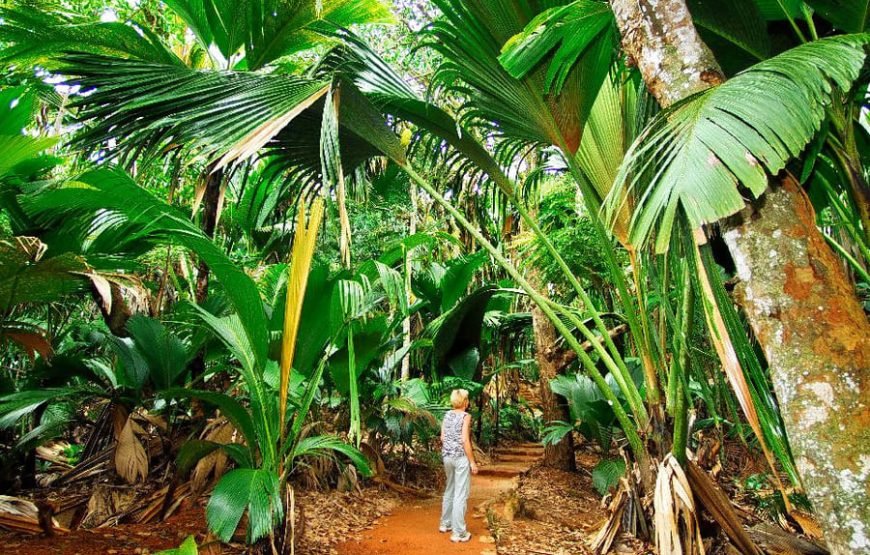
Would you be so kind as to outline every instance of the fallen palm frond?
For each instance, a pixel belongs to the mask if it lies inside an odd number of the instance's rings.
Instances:
[[[704,555],[704,549],[698,524],[698,513],[693,497],[690,483],[675,457],[669,453],[659,465],[654,497],[655,517],[655,540],[659,553],[666,553],[672,555]]]
[[[155,522],[159,520],[164,520],[172,515],[184,500],[188,498],[193,492],[192,486],[190,481],[177,486],[171,484],[157,490],[140,502],[145,507],[135,509],[128,514],[132,516],[132,520],[138,524],[143,524]],[[122,515],[122,519],[128,515]]]
[[[67,533],[69,530],[60,526],[49,514],[52,529],[46,530],[47,521],[42,523],[40,516],[40,511],[35,503],[21,498],[0,495],[0,527],[15,532],[34,534],[49,533]]]
[[[149,466],[146,450],[134,432],[134,421],[129,417],[120,434],[115,448],[114,461],[116,472],[131,485],[147,478]]]
[[[763,547],[767,553],[778,555],[830,555],[828,550],[812,542],[807,541],[787,532],[776,526],[768,523],[761,523],[750,529],[748,533],[753,540]]]
[[[697,496],[703,506],[713,517],[734,545],[745,555],[762,555],[762,552],[743,527],[732,507],[730,501],[700,467],[692,461],[687,461],[686,466],[686,475],[691,489]]]
[[[591,545],[592,551],[597,555],[608,553],[621,528],[622,519],[625,509],[626,502],[628,498],[624,488],[620,487],[608,507],[610,515],[598,532]]]
[[[596,555],[607,554],[621,531],[636,537],[645,538],[649,537],[649,532],[644,513],[644,509],[634,482],[624,476],[620,481],[620,485],[608,507],[609,517],[601,527],[592,542],[590,547]]]
[[[222,477],[227,469],[228,457],[224,449],[215,449],[214,451],[201,458],[196,464],[191,474],[191,486],[194,492],[201,493],[211,484]],[[224,445],[244,441],[241,436],[233,425],[226,419],[221,417],[209,423],[201,435],[202,440],[220,445]]]

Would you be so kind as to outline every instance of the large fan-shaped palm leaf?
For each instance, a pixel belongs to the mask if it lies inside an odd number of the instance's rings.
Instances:
[[[94,23],[78,15],[56,11],[42,11],[31,8],[0,8],[0,16],[3,22],[0,26],[0,39],[5,44],[0,56],[0,61],[53,68],[58,53],[72,50],[123,57],[134,57],[140,60],[173,65],[182,65],[182,61],[165,46],[147,27],[117,22]]]
[[[610,66],[616,43],[616,34],[612,24],[595,19],[590,32],[577,36],[591,46],[580,52],[577,67],[549,75],[546,68],[540,67],[524,73],[523,79],[516,80],[499,62],[503,45],[526,28],[533,18],[548,8],[570,3],[566,2],[455,0],[435,0],[445,18],[434,23],[430,31],[431,45],[446,58],[435,77],[436,84],[467,99],[462,112],[465,120],[507,140],[550,145],[565,145],[573,152],[579,144],[584,121]],[[556,85],[559,94],[544,95],[548,84]],[[587,2],[589,8],[599,8],[597,3]],[[602,40],[591,40],[600,35]]]
[[[387,7],[377,0],[270,0],[250,1],[228,0],[167,0],[167,5],[181,17],[193,32],[202,47],[207,50],[215,46],[225,60],[230,61],[233,56],[245,55],[241,65],[249,71],[257,70],[291,53],[308,49],[323,41],[324,37],[316,32],[316,27],[324,22],[341,27],[357,24],[392,22],[392,17]]]
[[[638,190],[638,207],[632,219],[632,240],[639,243],[646,241],[657,227],[657,249],[666,250],[678,207],[683,209],[692,227],[718,220],[742,210],[745,201],[741,186],[757,198],[767,189],[768,175],[780,172],[792,157],[797,156],[817,132],[825,116],[825,107],[830,104],[832,86],[847,90],[860,73],[866,56],[865,48],[870,40],[868,34],[829,38],[803,45],[760,63],[719,86],[687,99],[661,114],[642,135],[632,148],[619,174],[609,207],[612,212],[619,207],[626,187]]]
[[[85,173],[74,180],[25,199],[24,204],[29,213],[39,219],[48,220],[98,212],[108,219],[124,226],[135,225],[140,234],[161,242],[174,242],[192,250],[207,263],[223,287],[239,317],[250,355],[260,368],[265,363],[268,346],[268,334],[263,304],[253,280],[238,267],[211,241],[200,232],[187,216],[162,202],[140,187],[124,172],[102,169]]]
[[[94,92],[73,102],[71,107],[80,109],[79,119],[95,123],[78,135],[73,143],[87,149],[100,149],[110,140],[117,141],[118,147],[108,154],[138,156],[145,152],[157,152],[173,145],[184,145],[210,159],[221,157],[221,163],[226,164],[240,157],[249,156],[270,139],[292,119],[326,92],[327,82],[280,75],[263,75],[241,72],[196,71],[182,66],[170,66],[96,55],[77,54],[65,57],[62,71],[71,76],[70,82]]]

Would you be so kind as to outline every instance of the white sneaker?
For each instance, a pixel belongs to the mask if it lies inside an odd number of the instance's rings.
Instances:
[[[441,525],[439,528],[439,532],[441,533],[445,533],[451,531],[451,529],[449,526]]]
[[[467,531],[464,536],[455,536],[455,535],[450,538],[452,542],[468,542],[471,538],[471,534]]]

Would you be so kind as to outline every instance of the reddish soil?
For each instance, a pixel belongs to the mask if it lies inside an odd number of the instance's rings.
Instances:
[[[486,505],[503,493],[517,487],[517,476],[540,458],[542,451],[540,445],[521,445],[496,450],[494,462],[481,468],[480,475],[473,476],[466,521],[473,538],[467,543],[451,543],[449,533],[438,532],[441,504],[441,498],[437,496],[427,500],[406,501],[371,529],[352,539],[337,545],[338,555],[411,555],[438,554],[445,550],[449,550],[450,555],[496,555],[495,539],[490,535],[486,518]]]
[[[339,555],[389,555],[436,554],[448,549],[451,555],[478,555],[488,549],[495,553],[494,541],[489,534],[482,504],[504,491],[516,486],[515,479],[491,476],[474,476],[468,506],[467,523],[473,539],[466,543],[450,543],[450,533],[441,534],[438,530],[441,504],[440,497],[416,501],[406,501],[390,515],[380,521],[374,528],[363,533],[359,537],[337,545]]]
[[[189,535],[194,535],[199,543],[204,537],[205,526],[204,515],[204,507],[198,504],[189,504],[164,522],[145,525],[126,524],[118,527],[110,527],[91,529],[78,529],[62,535],[57,535],[51,538],[7,533],[0,530],[0,552],[18,555],[46,555],[50,554],[67,555],[128,555],[153,553],[163,550],[177,547]],[[224,553],[240,553],[226,549]]]

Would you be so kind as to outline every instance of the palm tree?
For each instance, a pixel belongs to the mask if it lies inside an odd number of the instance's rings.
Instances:
[[[191,30],[196,43],[179,54],[146,28],[135,23],[91,23],[77,18],[23,8],[3,10],[2,40],[13,44],[1,58],[6,61],[44,62],[49,68],[58,68],[69,76],[82,72],[98,90],[95,97],[72,102],[80,121],[96,123],[74,139],[73,145],[86,151],[105,153],[130,165],[165,155],[207,160],[199,177],[194,212],[202,203],[201,228],[207,237],[214,237],[227,186],[234,170],[229,163],[249,157],[294,117],[327,94],[329,83],[294,78],[281,68],[294,55],[330,41],[318,28],[390,21],[389,11],[376,0],[353,2],[346,0],[272,0],[254,3],[225,2],[218,0],[173,0],[166,3]],[[232,136],[238,150],[224,153],[220,159],[208,159],[214,151],[196,123],[178,126],[178,116],[195,112],[210,100],[217,104],[254,85],[253,73],[268,71],[276,76],[260,91],[265,98],[233,110],[209,111],[212,125],[230,125],[245,117],[248,110],[273,110],[273,118],[254,126],[243,126]],[[208,294],[210,267],[200,259],[196,278],[195,299],[200,305]],[[206,372],[203,352],[191,362],[194,380]],[[343,223],[347,219],[343,206],[344,178],[337,181]],[[100,71],[123,78],[112,83],[99,79]],[[154,95],[150,104],[141,105],[136,101],[146,92]],[[72,51],[79,54],[63,58],[63,53]]]
[[[789,157],[797,154],[818,130],[830,102],[821,83],[832,82],[847,91],[863,67],[867,35],[828,38],[806,44],[758,65],[726,82],[714,55],[697,34],[684,1],[660,2],[655,12],[643,12],[636,3],[616,1],[613,6],[627,52],[636,59],[650,90],[662,106],[672,108],[639,144],[638,149],[649,148],[658,178],[646,184],[648,201],[635,216],[639,229],[664,214],[665,227],[679,205],[693,227],[740,212],[740,216],[723,222],[724,236],[737,265],[740,284],[737,296],[766,355],[800,472],[833,553],[855,552],[857,537],[852,522],[867,522],[868,500],[862,485],[844,484],[838,477],[859,471],[858,461],[867,456],[864,426],[854,419],[841,420],[841,416],[861,406],[870,366],[870,324],[839,261],[816,229],[814,214],[796,179],[788,174],[769,182],[768,176],[780,173]],[[735,187],[738,182],[763,201],[748,208]],[[664,63],[651,61],[651,44],[662,48]],[[767,90],[766,84],[784,74],[791,81]],[[646,154],[633,154],[624,168],[628,171]],[[740,109],[752,97],[752,112]],[[653,25],[649,18],[657,18],[666,25]],[[711,141],[718,129],[727,133]],[[680,49],[665,49],[669,45],[680,45]],[[801,84],[820,83],[809,89]],[[685,179],[691,174],[691,190]]]
[[[201,74],[160,64],[108,65],[105,58],[92,55],[67,56],[68,70],[82,85],[98,88],[85,102],[114,125],[124,124],[129,136],[160,130],[159,138],[180,136],[193,144],[219,167],[259,151],[273,162],[322,182],[376,155],[388,156],[453,217],[528,294],[578,357],[612,407],[643,473],[649,478],[649,451],[640,435],[662,419],[656,411],[659,368],[666,368],[666,339],[656,337],[655,322],[642,305],[646,279],[636,263],[630,285],[615,262],[610,264],[633,340],[645,357],[644,366],[652,410],[648,411],[593,302],[533,219],[505,171],[520,145],[555,146],[580,189],[589,214],[596,214],[609,196],[611,214],[618,218],[626,205],[633,210],[632,226],[617,237],[641,259],[650,230],[655,229],[659,247],[681,248],[680,255],[701,276],[706,269],[701,250],[690,240],[692,228],[724,216],[710,209],[719,207],[676,178],[691,170],[704,177],[698,190],[720,196],[730,211],[739,210],[733,192],[738,181],[757,195],[768,185],[763,167],[776,173],[811,140],[821,120],[820,110],[832,97],[830,81],[845,89],[855,81],[863,63],[865,36],[823,40],[781,54],[705,94],[702,78],[713,80],[722,75],[716,66],[694,67],[692,84],[680,78],[673,94],[644,75],[652,91],[680,98],[689,90],[701,93],[674,105],[647,130],[629,155],[618,180],[638,186],[603,190],[608,180],[591,178],[594,168],[584,163],[582,155],[587,120],[612,67],[611,51],[621,19],[599,2],[577,1],[539,15],[545,3],[438,0],[446,19],[435,25],[429,35],[448,61],[440,73],[441,85],[469,101],[461,114],[470,131],[458,125],[448,112],[417,97],[412,89],[344,32],[324,31],[345,41],[311,77],[293,81],[293,101],[278,92],[291,85],[283,75]],[[395,135],[384,125],[383,112],[413,122],[450,146],[448,157],[459,169],[473,169],[473,176],[494,183],[559,262],[594,323],[591,329],[573,308],[546,299],[472,223],[414,169]],[[529,25],[529,37],[542,37],[533,31],[553,18],[561,23],[552,28],[563,34],[540,47],[532,69],[507,71],[499,61],[503,45]],[[706,124],[697,116],[722,105],[745,120],[728,129],[737,139],[720,133],[714,158],[734,165],[709,164],[711,149],[690,132]],[[731,379],[744,379],[728,360],[734,357],[721,312],[704,285],[710,278],[693,285]],[[791,110],[769,129],[745,112],[746,97],[770,98],[766,90],[784,91]],[[625,409],[566,322],[581,332],[617,381],[629,409]],[[674,376],[684,365],[688,317],[683,315],[667,336],[675,338]],[[566,51],[556,49],[554,71],[537,64],[567,37],[576,38]],[[677,2],[672,13],[683,30],[694,29],[684,4]],[[475,131],[496,138],[501,148],[494,157],[481,144]],[[614,244],[601,220],[595,219],[599,236],[613,258]],[[764,345],[770,347],[769,329],[750,317]],[[827,255],[822,254],[821,265],[833,276],[843,276]],[[298,125],[306,116],[322,123],[315,134]],[[866,324],[838,324],[843,339]],[[738,388],[737,393],[751,422],[748,393]],[[108,93],[119,93],[118,110],[107,109]],[[692,295],[687,293],[681,302],[682,312],[691,315]],[[676,412],[673,435],[685,438],[685,431]],[[821,499],[823,488],[808,480],[809,492]],[[176,86],[170,99],[156,83]],[[809,101],[813,107],[806,118],[795,119]],[[695,280],[682,272],[685,292]],[[789,336],[795,347],[801,347],[800,332]],[[807,317],[815,312],[801,309],[792,318]],[[696,60],[714,63],[702,50]],[[638,169],[654,168],[651,179]],[[765,245],[777,244],[772,230]],[[677,395],[676,406],[685,406],[685,399]],[[754,284],[765,281],[753,271]],[[331,102],[319,101],[331,91]],[[206,93],[193,100],[194,91]]]

